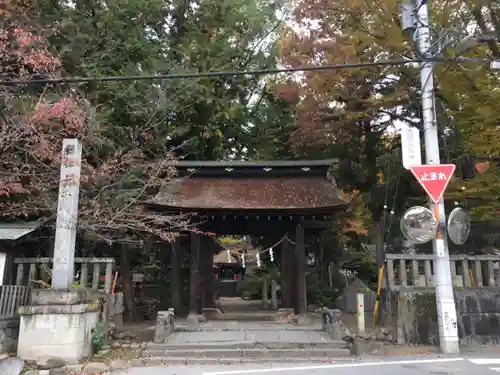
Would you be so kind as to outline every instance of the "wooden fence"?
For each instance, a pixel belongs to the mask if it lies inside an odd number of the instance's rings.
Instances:
[[[407,288],[411,287],[418,288],[429,288],[435,286],[434,273],[434,262],[435,256],[427,254],[410,255],[402,254],[386,254],[387,274],[387,282],[389,289]],[[453,285],[456,287],[473,287],[477,288],[486,287],[495,287],[500,286],[500,274],[499,270],[500,262],[500,256],[492,255],[471,256],[467,255],[450,255],[450,265]]]
[[[79,286],[82,287],[96,289],[103,289],[107,294],[111,292],[113,280],[113,268],[116,261],[112,258],[74,258],[76,274],[79,274]],[[51,275],[53,258],[45,257],[47,258],[17,258],[13,261],[17,264],[16,279],[16,285],[26,285],[37,288],[40,288],[39,282],[47,282]],[[101,276],[104,270],[104,282],[101,284]],[[88,273],[92,269],[92,274]]]
[[[30,289],[28,286],[5,285],[0,287],[0,319],[6,319],[13,318],[17,317],[17,309],[21,306],[27,305],[29,299]]]

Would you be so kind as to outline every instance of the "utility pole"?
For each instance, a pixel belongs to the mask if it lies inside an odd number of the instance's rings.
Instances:
[[[440,347],[443,354],[459,354],[459,348],[456,310],[452,282],[446,231],[446,220],[444,202],[442,197],[437,206],[430,201],[429,208],[434,213],[439,223],[438,233],[433,242],[433,250],[435,257],[434,265],[436,300],[439,329]],[[420,66],[423,124],[426,164],[440,164],[439,140],[436,119],[434,89],[434,70],[432,61],[423,61]],[[419,51],[424,59],[430,56],[431,46],[427,0],[415,0],[417,27],[416,33]]]

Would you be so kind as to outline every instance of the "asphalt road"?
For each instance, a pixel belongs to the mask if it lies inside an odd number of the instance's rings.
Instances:
[[[438,375],[494,375],[500,371],[500,357],[482,358],[477,357],[471,358],[431,356],[426,356],[425,359],[416,357],[405,357],[382,360],[368,359],[360,361],[336,363],[324,365],[304,364],[288,365],[280,364],[252,365],[204,366],[172,366],[133,368],[123,372],[119,375],[308,375],[312,373],[316,375]]]

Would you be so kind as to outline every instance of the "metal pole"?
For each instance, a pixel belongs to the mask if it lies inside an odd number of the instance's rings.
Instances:
[[[453,290],[446,232],[446,222],[444,202],[442,198],[436,206],[430,201],[429,206],[432,211],[436,213],[436,218],[440,224],[437,236],[433,243],[433,249],[435,256],[434,267],[437,310],[441,351],[446,354],[459,354],[459,348],[456,311]],[[434,89],[433,62],[422,62],[420,67],[422,99],[423,123],[426,164],[440,164],[438,129],[436,121]],[[417,18],[417,33],[419,49],[423,57],[428,56],[431,48],[427,0],[416,0]]]

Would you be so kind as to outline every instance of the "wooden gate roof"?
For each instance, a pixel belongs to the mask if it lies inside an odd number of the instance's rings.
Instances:
[[[219,212],[223,211],[234,212],[241,211],[247,213],[254,212],[264,214],[268,211],[296,214],[328,214],[347,203],[340,198],[339,192],[333,179],[328,177],[328,170],[335,161],[329,160],[320,161],[250,162],[175,162],[178,173],[177,178],[165,184],[151,202],[152,205],[168,210],[198,212]]]

